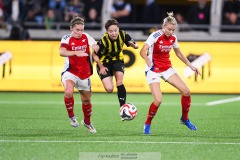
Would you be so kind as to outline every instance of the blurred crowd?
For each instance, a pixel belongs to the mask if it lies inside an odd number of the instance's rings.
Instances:
[[[58,22],[69,22],[74,14],[77,13],[84,18],[86,22],[91,23],[96,23],[101,21],[101,14],[102,4],[103,0],[0,0],[0,16],[1,22],[5,22],[9,24],[13,24],[17,22],[22,23],[28,22],[32,22],[39,24],[39,28],[43,26],[47,29],[51,29],[54,27],[53,23]],[[30,26],[30,28],[34,27],[34,26],[38,28],[38,26],[34,25]]]
[[[240,25],[240,1],[238,0],[227,0],[226,2],[225,0],[223,11],[223,15],[222,24],[225,25],[232,25],[232,26],[236,25]],[[224,29],[223,27],[222,31],[240,31],[240,29]]]
[[[35,28],[56,29],[56,23],[69,22],[75,13],[84,18],[86,23],[92,24],[101,23],[101,13],[103,0],[0,0],[0,28],[4,28],[21,26],[24,28]],[[174,11],[176,20],[184,27],[179,28],[181,31],[198,30],[208,31],[208,28],[190,28],[189,25],[210,25],[210,10],[211,2],[204,0],[197,0],[196,4],[187,8],[179,9],[183,7],[174,6],[169,8],[158,4],[156,0],[145,0],[145,3],[139,7],[134,1],[114,0],[111,11],[111,17],[117,19],[121,23],[132,23],[155,24],[160,24],[168,11]],[[225,0],[224,2],[222,16],[222,25],[240,25],[240,0]],[[28,23],[27,27],[22,26]],[[222,31],[230,31],[226,29]]]

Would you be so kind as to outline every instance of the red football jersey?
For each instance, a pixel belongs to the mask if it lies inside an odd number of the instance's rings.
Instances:
[[[77,39],[72,36],[71,35],[71,34],[63,36],[63,37],[61,40],[61,47],[63,47],[70,51],[83,51],[88,54],[90,55],[82,57],[74,56],[65,57],[63,72],[68,71],[82,79],[85,79],[91,76],[93,72],[92,69],[92,64],[90,50],[89,46],[93,47],[91,46],[94,44],[96,44],[96,42],[91,36],[86,33],[83,33],[80,39]]]
[[[153,63],[153,65],[151,68],[147,66],[146,67],[146,71],[151,70],[155,72],[161,72],[165,71],[171,67],[172,65],[170,60],[170,56],[169,52],[170,52],[172,48],[179,48],[178,43],[176,35],[173,34],[173,35],[169,37],[165,36],[163,32],[160,30],[157,31],[152,33],[144,43],[148,44],[150,47],[148,51],[148,56]]]

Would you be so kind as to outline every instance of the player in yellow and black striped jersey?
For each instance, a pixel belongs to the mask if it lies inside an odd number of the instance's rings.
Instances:
[[[97,71],[100,78],[106,91],[109,93],[113,92],[114,86],[112,77],[114,76],[116,81],[118,97],[120,105],[120,107],[124,104],[126,103],[126,91],[125,87],[123,83],[124,71],[124,61],[123,48],[124,44],[129,47],[130,46],[136,49],[138,48],[138,44],[131,38],[131,36],[124,31],[123,30],[119,30],[118,22],[114,19],[109,19],[105,24],[106,33],[104,35],[98,43],[99,47],[98,51],[93,53],[93,57],[97,64]]]

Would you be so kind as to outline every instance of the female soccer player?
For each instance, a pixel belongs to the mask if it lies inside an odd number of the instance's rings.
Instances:
[[[82,104],[82,109],[84,116],[84,118],[81,123],[88,128],[88,131],[92,133],[96,133],[96,130],[91,123],[90,118],[92,114],[91,93],[91,87],[90,78],[89,78],[92,74],[92,68],[90,58],[90,45],[94,51],[99,49],[96,41],[92,37],[86,33],[84,33],[84,20],[76,14],[71,21],[70,28],[71,34],[65,35],[61,40],[61,45],[59,50],[60,56],[65,57],[65,61],[62,73],[62,81],[65,91],[64,96],[64,100],[65,104],[70,120],[70,124],[74,127],[78,127],[79,124],[74,115],[74,99],[73,95],[74,91],[74,87],[79,91]]]
[[[126,103],[126,91],[125,87],[123,83],[124,71],[124,56],[122,51],[124,45],[133,47],[134,49],[138,49],[138,45],[131,37],[131,36],[124,31],[123,30],[119,30],[118,22],[114,19],[109,19],[105,24],[106,33],[101,39],[98,43],[99,47],[99,48],[98,52],[93,53],[93,57],[97,64],[97,71],[100,78],[105,89],[108,93],[112,93],[114,88],[113,79],[112,77],[114,76],[116,81],[118,98],[119,100],[120,107],[124,104]]]
[[[163,20],[162,29],[159,30],[152,33],[145,42],[140,52],[141,57],[146,61],[146,66],[145,70],[146,74],[146,79],[149,85],[152,94],[154,98],[154,100],[151,104],[149,108],[148,114],[144,126],[144,134],[150,134],[150,128],[152,120],[157,112],[160,105],[162,101],[162,93],[160,87],[160,78],[167,82],[176,88],[180,91],[182,95],[181,99],[182,109],[182,116],[180,119],[181,123],[186,125],[190,130],[197,130],[196,126],[189,121],[188,114],[190,108],[191,100],[190,91],[185,83],[172,67],[170,59],[169,60],[170,55],[169,53],[172,47],[176,55],[180,60],[188,66],[194,71],[196,76],[200,74],[199,70],[191,64],[181,51],[178,44],[177,38],[174,32],[177,26],[177,23],[174,17],[172,12],[168,13],[168,17]]]

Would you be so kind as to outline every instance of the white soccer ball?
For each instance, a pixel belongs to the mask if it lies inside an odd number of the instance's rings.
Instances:
[[[137,113],[137,109],[136,106],[130,103],[127,103],[125,104],[120,107],[120,115],[122,118],[122,120],[132,120],[136,117]]]

